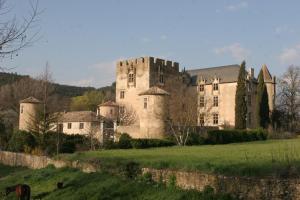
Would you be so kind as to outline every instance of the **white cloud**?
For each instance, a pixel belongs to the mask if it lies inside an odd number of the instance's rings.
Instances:
[[[148,43],[152,40],[151,39],[147,37],[144,37],[140,39],[142,43]]]
[[[75,81],[71,81],[68,83],[67,84],[78,86],[86,87],[94,85],[94,81],[95,82],[93,77],[89,77],[89,78],[77,80]]]
[[[240,2],[236,4],[232,4],[225,7],[225,10],[233,12],[234,11],[241,10],[239,9],[244,9],[248,7],[248,3],[244,1]]]
[[[250,51],[247,49],[242,47],[240,43],[235,43],[230,45],[218,48],[215,48],[214,51],[217,55],[230,54],[235,60],[239,62],[246,59],[250,54]]]
[[[279,59],[282,64],[289,64],[287,65],[294,64],[300,64],[300,44],[299,44],[295,46],[290,48],[283,49],[282,53],[279,55]]]
[[[290,34],[295,32],[294,29],[291,28],[287,26],[279,26],[275,28],[275,33],[278,35],[284,33],[290,33]]]
[[[166,40],[167,38],[167,36],[165,35],[161,35],[160,38],[162,40]]]

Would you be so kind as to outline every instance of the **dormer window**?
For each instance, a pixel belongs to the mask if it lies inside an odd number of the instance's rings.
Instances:
[[[213,83],[213,90],[216,91],[219,89],[218,84],[219,83]]]
[[[204,84],[200,84],[199,87],[199,91],[202,92],[204,91]]]

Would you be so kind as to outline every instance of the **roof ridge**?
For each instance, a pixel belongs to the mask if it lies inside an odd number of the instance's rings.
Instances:
[[[219,68],[234,67],[240,67],[240,65],[238,64],[232,64],[230,65],[225,65],[213,67],[208,67],[193,69],[189,70],[185,70],[187,71],[202,70],[207,70]]]

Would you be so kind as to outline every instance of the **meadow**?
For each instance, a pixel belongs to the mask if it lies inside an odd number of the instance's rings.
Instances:
[[[149,200],[153,199],[158,200],[164,200],[207,199],[217,200],[218,199],[232,199],[227,195],[215,195],[210,189],[203,192],[191,191],[184,191],[172,186],[168,186],[161,184],[152,182],[141,177],[135,180],[131,180],[103,173],[96,173],[86,174],[74,169],[66,168],[56,169],[50,166],[46,168],[37,170],[33,170],[22,168],[17,168],[0,165],[0,171],[6,171],[7,173],[4,177],[0,178],[0,192],[4,191],[5,187],[20,183],[24,183],[30,185],[32,192],[32,199],[55,200],[115,200],[123,200],[132,199],[141,200],[145,199]],[[12,200],[16,199],[15,194],[11,194],[6,197],[0,195],[0,199],[8,199]],[[63,189],[56,189],[56,182],[63,182],[64,186]]]
[[[103,169],[108,169],[117,168],[129,162],[136,162],[142,167],[150,167],[160,169],[166,168],[179,170],[192,171],[198,171],[210,173],[214,173],[228,175],[251,176],[257,176],[262,177],[267,176],[294,177],[300,175],[300,138],[295,139],[277,140],[270,140],[244,143],[240,143],[221,145],[210,145],[194,146],[178,147],[180,146],[157,148],[144,149],[110,150],[103,150],[83,152],[78,152],[74,154],[64,154],[57,157],[69,160],[75,160],[96,163]]]

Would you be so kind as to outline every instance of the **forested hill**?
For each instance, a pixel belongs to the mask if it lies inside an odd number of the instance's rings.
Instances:
[[[81,87],[75,86],[65,85],[54,83],[55,93],[62,96],[73,97],[83,95],[85,92],[93,90],[96,90],[96,88],[92,87]],[[4,85],[11,84],[15,82],[24,78],[31,78],[27,75],[21,75],[14,73],[10,73],[0,72],[0,87]],[[108,87],[99,88],[98,90],[103,91],[101,90],[106,90],[110,89],[110,86],[106,86]]]
[[[0,86],[6,85],[7,84],[11,84],[23,78],[29,78],[29,76],[27,75],[21,75],[14,73],[8,73],[0,72]]]

